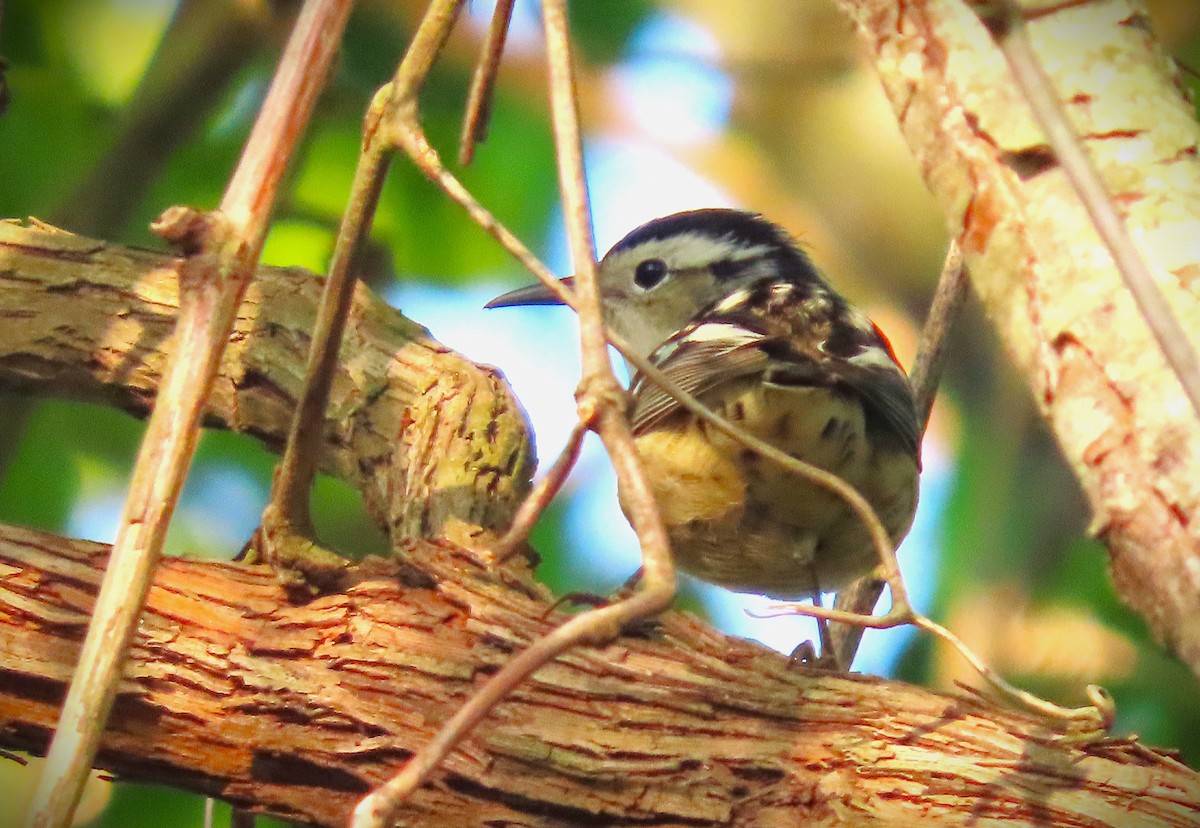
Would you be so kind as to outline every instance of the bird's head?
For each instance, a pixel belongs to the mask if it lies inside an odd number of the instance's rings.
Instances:
[[[754,213],[729,209],[704,209],[674,214],[648,222],[629,233],[608,251],[599,264],[598,279],[607,324],[632,345],[635,350],[646,356],[709,307],[743,287],[768,277],[821,281],[814,267],[785,230]],[[487,303],[488,308],[561,303],[545,286],[539,284],[509,292]],[[571,287],[571,277],[562,281]]]

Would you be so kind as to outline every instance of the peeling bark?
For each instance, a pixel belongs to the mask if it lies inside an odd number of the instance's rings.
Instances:
[[[1082,751],[1054,744],[1054,728],[973,697],[955,697],[881,679],[810,672],[757,645],[720,636],[690,616],[671,613],[650,638],[626,636],[606,648],[584,648],[552,663],[496,710],[449,760],[439,782],[417,793],[401,823],[420,826],[613,824],[758,825],[1193,826],[1200,820],[1200,775],[1141,746],[1119,742]],[[290,606],[267,568],[171,559],[161,565],[99,756],[100,765],[126,779],[149,780],[223,798],[241,807],[323,825],[343,825],[358,797],[390,774],[511,653],[562,620],[544,617],[548,596],[521,575],[496,567],[481,553],[447,543],[413,542],[406,551],[425,579],[399,577],[395,565],[371,561],[345,593]],[[104,546],[0,526],[0,745],[41,753],[47,744],[108,552]]]
[[[942,205],[951,234],[960,238],[975,289],[1032,390],[1094,510],[1091,530],[1108,546],[1114,583],[1122,598],[1143,616],[1156,637],[1200,675],[1200,458],[1200,424],[1061,169],[1056,164],[1008,72],[1008,66],[968,4],[959,0],[838,0],[855,21],[929,187]],[[1200,350],[1200,130],[1172,63],[1153,38],[1142,5],[1134,0],[1097,0],[1086,3],[1024,3],[1041,11],[1028,22],[1029,33],[1067,111],[1175,314]]]

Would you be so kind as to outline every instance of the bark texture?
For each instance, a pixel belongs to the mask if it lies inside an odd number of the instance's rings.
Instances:
[[[942,204],[951,233],[961,240],[974,287],[1029,384],[1089,499],[1094,514],[1091,530],[1107,544],[1116,588],[1163,643],[1200,674],[1200,424],[1063,172],[1056,163],[987,31],[964,0],[838,0],[856,23],[930,189]],[[1096,0],[1087,3],[1025,2],[1033,43],[1075,128],[1194,347],[1200,349],[1200,132],[1173,64],[1153,38],[1142,4],[1133,0]]]
[[[406,319],[360,284],[350,316],[330,400],[321,466],[362,491],[368,513],[388,534],[394,546],[412,539],[440,535],[449,523],[504,529],[529,486],[535,459],[527,419],[498,370],[474,364],[434,341],[422,327]],[[161,376],[178,307],[178,289],[166,256],[73,235],[42,224],[27,225],[0,221],[0,388],[111,405],[142,415],[148,411]],[[303,380],[311,327],[322,283],[304,269],[262,267],[247,292],[208,407],[209,424],[255,435],[273,450],[281,448]]]
[[[401,823],[422,826],[583,824],[889,826],[1195,826],[1200,820],[1200,775],[1143,747],[1118,742],[1081,751],[1053,744],[1055,731],[1046,724],[969,697],[953,697],[875,678],[809,673],[755,644],[721,637],[687,615],[671,614],[650,638],[625,637],[604,649],[586,648],[554,662],[505,702],[451,758],[439,782],[419,792]],[[380,562],[358,572],[362,579],[345,593],[291,606],[266,568],[172,559],[160,567],[99,759],[104,767],[128,779],[151,779],[300,821],[342,826],[358,797],[390,774],[511,653],[562,619],[544,616],[547,596],[515,573],[491,566],[485,554],[447,543],[414,542],[404,571]],[[107,546],[0,527],[0,743],[40,753],[46,745],[107,556]]]

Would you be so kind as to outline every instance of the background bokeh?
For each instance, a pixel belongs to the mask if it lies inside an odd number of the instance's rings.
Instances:
[[[793,231],[838,288],[869,310],[908,362],[946,244],[945,224],[925,191],[871,70],[860,61],[852,31],[830,0],[610,0],[571,4],[581,63],[580,92],[598,242],[602,250],[643,220],[694,206],[732,205],[761,211]],[[1118,699],[1117,732],[1136,732],[1200,767],[1200,719],[1194,678],[1148,639],[1140,619],[1122,607],[1106,578],[1104,549],[1085,537],[1086,504],[976,307],[953,337],[947,375],[925,446],[921,510],[901,560],[918,606],[943,620],[1011,679],[1057,700],[1078,704],[1085,683],[1103,683]],[[130,244],[159,247],[146,225],[169,204],[216,205],[263,94],[296,3],[229,0],[9,0],[0,27],[10,104],[0,119],[0,217],[36,216],[75,231]],[[559,451],[573,416],[578,360],[572,316],[560,309],[480,310],[486,299],[531,279],[405,162],[394,165],[373,231],[365,279],[402,311],[472,358],[501,366],[531,415],[543,461]],[[58,400],[27,400],[0,393],[0,520],[103,541],[111,541],[142,424],[124,413]],[[362,2],[352,18],[340,61],[290,178],[263,256],[267,262],[324,271],[356,158],[363,111],[371,94],[390,75],[424,2]],[[561,273],[566,259],[548,126],[537,6],[519,2],[488,141],[461,176],[476,195]],[[598,447],[590,443],[577,474],[534,534],[544,580],[556,591],[610,592],[637,567],[637,549],[616,505],[613,478]],[[254,527],[266,497],[274,458],[251,438],[212,432],[205,437],[167,544],[171,553],[232,557]],[[192,795],[139,784],[91,784],[80,822],[96,826],[201,825],[204,801]],[[423,98],[423,117],[435,145],[451,158],[473,58],[492,5],[478,0],[445,53]],[[895,631],[869,634],[856,668],[941,687],[975,679],[958,660],[924,638]],[[811,633],[803,619],[756,620],[747,613],[765,602],[688,583],[680,604],[730,631],[788,651]],[[386,548],[349,487],[323,477],[316,493],[319,533],[328,546],[358,555]],[[1191,0],[1151,2],[1154,25],[1184,63],[1200,64],[1200,5]],[[0,760],[0,827],[16,823],[36,769]]]

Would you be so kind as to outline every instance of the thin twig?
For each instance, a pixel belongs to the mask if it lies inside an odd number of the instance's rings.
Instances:
[[[655,615],[669,605],[676,591],[676,576],[668,536],[642,466],[626,415],[625,395],[612,370],[602,311],[578,109],[578,99],[565,0],[542,0],[550,86],[550,104],[566,227],[571,247],[581,338],[583,377],[577,397],[582,417],[590,421],[594,410],[598,415],[593,425],[608,452],[625,501],[625,509],[642,548],[642,574],[636,593],[608,607],[582,614],[579,619],[592,622],[592,633],[580,632],[580,642],[609,640],[630,623]],[[610,609],[618,628],[611,634],[605,629]]]
[[[1100,237],[1109,251],[1126,287],[1130,292],[1164,356],[1189,399],[1196,415],[1200,418],[1200,361],[1188,335],[1163,296],[1148,265],[1133,241],[1104,183],[1075,132],[1047,74],[1032,46],[1023,12],[1015,0],[994,0],[979,10],[980,16],[1008,63],[1017,84]]]
[[[949,335],[960,313],[967,291],[967,277],[959,241],[951,240],[924,325],[909,379],[922,432],[927,428],[944,365]]]
[[[341,219],[333,253],[313,328],[304,386],[273,483],[270,499],[263,516],[265,554],[271,561],[278,531],[311,534],[310,500],[327,406],[347,315],[353,298],[358,257],[375,211],[390,157],[381,143],[367,136],[355,170],[349,203]]]
[[[562,192],[576,278],[576,295],[580,318],[583,377],[577,396],[581,422],[588,423],[602,438],[628,500],[628,512],[643,549],[643,577],[636,593],[612,604],[580,614],[527,647],[478,690],[396,776],[358,803],[352,821],[353,828],[380,828],[391,823],[405,798],[421,784],[463,737],[507,695],[541,667],[568,649],[585,643],[602,644],[613,640],[628,623],[654,615],[667,607],[675,591],[675,577],[667,536],[642,471],[624,411],[624,394],[611,370],[595,272],[595,257],[583,164],[566,9],[563,0],[543,0],[552,115]],[[414,123],[404,132],[420,134]]]
[[[415,113],[415,100],[434,60],[452,29],[463,0],[441,0],[430,5],[391,81],[378,91],[365,118],[363,145],[354,175],[349,203],[340,223],[335,246],[313,330],[304,388],[263,517],[262,540],[267,559],[277,566],[287,567],[299,562],[282,559],[289,535],[311,536],[310,499],[332,380],[354,291],[358,258],[368,234],[396,141],[392,122],[399,113]]]
[[[468,166],[473,159],[477,144],[486,140],[494,88],[507,37],[515,0],[497,0],[487,35],[474,72],[466,106],[460,138],[458,161],[461,166]]]
[[[524,499],[513,518],[509,528],[493,547],[492,552],[497,561],[502,562],[508,559],[529,536],[541,515],[557,495],[578,459],[584,437],[590,424],[578,419],[570,431],[566,444],[555,461]]]
[[[997,673],[952,632],[909,606],[900,608],[894,599],[892,610],[884,616],[867,615],[810,605],[794,604],[775,605],[760,613],[754,613],[755,617],[766,618],[787,615],[798,615],[875,629],[888,629],[908,624],[918,627],[950,644],[985,680],[1004,695],[1034,711],[1053,719],[1088,723],[1081,741],[1091,741],[1103,735],[1116,716],[1111,698],[1103,689],[1093,685],[1088,687],[1089,705],[1076,708],[1060,706],[1014,686]]]
[[[1109,729],[1115,718],[1115,708],[1112,698],[1098,685],[1088,685],[1086,692],[1091,705],[1079,708],[1066,708],[1049,702],[1009,683],[976,654],[953,632],[919,613],[914,613],[913,624],[948,643],[987,681],[1004,694],[1035,710],[1055,718],[1071,721],[1090,721],[1091,725],[1082,732],[1080,741],[1091,741]]]
[[[259,255],[278,185],[327,75],[350,5],[349,0],[309,0],[300,14],[265,101],[218,211],[205,217],[173,207],[159,224],[195,247],[180,266],[181,310],[170,360],[140,448],[116,540],[80,657],[33,800],[28,824],[40,828],[57,828],[70,822],[115,697],[123,664],[198,437],[200,418],[241,299]]]
[[[967,281],[960,246],[957,240],[951,240],[938,281],[918,346],[909,379],[922,432],[927,428],[942,370],[948,336],[959,314],[966,292]],[[860,579],[837,593],[834,608],[854,613],[871,615],[882,594],[887,582],[872,575]],[[848,670],[853,662],[865,629],[857,625],[835,625],[831,631],[834,660],[840,669]]]

